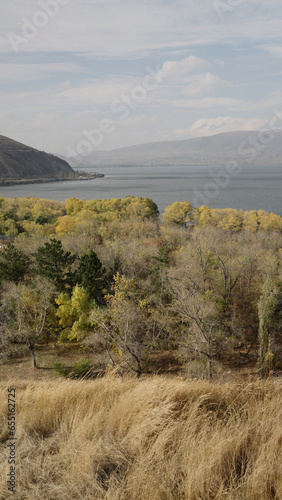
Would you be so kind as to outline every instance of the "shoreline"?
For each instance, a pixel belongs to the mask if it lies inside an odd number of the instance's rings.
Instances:
[[[4,178],[0,183],[0,187],[3,187],[16,185],[37,184],[41,184],[53,182],[60,182],[75,181],[92,180],[105,177],[105,175],[100,173],[96,173],[94,174],[85,176],[81,175],[77,177],[69,178],[49,178],[45,179],[41,178],[35,179],[30,179],[8,180],[6,182]]]

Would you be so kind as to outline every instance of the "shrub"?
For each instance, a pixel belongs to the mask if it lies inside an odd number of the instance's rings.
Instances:
[[[72,371],[75,377],[76,376],[80,377],[84,375],[85,375],[91,370],[92,366],[89,360],[90,359],[84,358],[83,359],[74,363]]]
[[[70,374],[71,370],[71,369],[66,367],[63,363],[59,362],[54,362],[53,364],[53,368],[56,373],[62,376],[66,377]]]

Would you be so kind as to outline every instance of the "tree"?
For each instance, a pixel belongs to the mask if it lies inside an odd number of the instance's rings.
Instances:
[[[102,291],[105,287],[106,283],[106,271],[97,255],[94,250],[90,250],[89,252],[82,255],[79,265],[77,275],[77,283],[85,289],[91,299],[95,299],[97,301],[101,303]]]
[[[90,314],[92,305],[89,299],[89,296],[86,290],[78,285],[76,285],[72,292],[71,296],[65,293],[61,293],[58,298],[55,299],[56,304],[58,305],[57,316],[59,319],[59,324],[64,331],[60,338],[67,338],[70,340],[82,340],[90,333],[92,324],[90,318]]]
[[[37,198],[34,198],[30,200],[32,203],[32,209],[31,209],[33,220],[37,221],[39,217],[43,217],[45,221],[47,218],[49,222],[56,221],[59,216],[63,216],[66,212],[65,210],[64,203],[62,202],[50,200],[45,200]]]
[[[170,248],[168,244],[166,243],[162,243],[158,251],[158,252],[157,256],[152,257],[156,262],[156,264],[153,270],[153,272],[157,274],[160,271],[165,267],[169,267],[170,262],[169,251],[170,253]]]
[[[154,219],[158,217],[159,213],[157,205],[149,198],[127,196],[122,199],[114,199],[94,200],[86,201],[84,205],[84,209],[92,211],[96,216],[96,218],[99,223],[117,220],[125,220],[129,218],[133,215],[140,217],[142,219],[152,218]]]
[[[32,359],[32,365],[34,369],[37,367],[35,353],[35,346],[44,332],[47,313],[51,305],[51,298],[54,292],[54,287],[46,280],[41,278],[37,278],[30,284],[11,284],[6,287],[2,295],[2,311],[7,333],[13,343],[23,343],[27,345],[30,351]]]
[[[207,292],[202,293],[179,283],[173,283],[172,288],[174,299],[172,305],[172,309],[177,315],[181,321],[177,329],[177,336],[176,341],[196,357],[203,358],[206,360],[208,378],[211,379],[213,375],[213,365],[215,361],[219,359],[219,356],[223,349],[231,339],[229,337],[222,320],[221,312],[212,293]]]
[[[74,232],[76,225],[75,220],[72,216],[68,215],[63,216],[58,218],[58,223],[56,227],[56,232],[58,236],[59,236],[73,232]]]
[[[164,270],[168,268],[170,264],[170,248],[168,244],[166,243],[162,243],[158,251],[158,252],[157,256],[153,256],[154,261],[155,259],[156,264],[153,269],[153,272],[157,277],[155,284],[156,287],[159,292],[162,293],[164,284],[163,276],[164,274]]]
[[[84,200],[81,200],[74,197],[71,198],[66,200],[65,203],[65,207],[68,215],[74,216],[75,215],[83,209],[84,204]]]
[[[174,202],[173,204],[166,207],[163,216],[163,224],[175,224],[185,226],[186,228],[187,224],[193,220],[193,206],[188,202]]]
[[[11,281],[18,283],[23,280],[29,269],[30,265],[30,261],[28,257],[21,251],[17,249],[14,245],[8,243],[8,244],[0,255],[0,281],[4,280]]]
[[[258,363],[257,363],[259,372],[262,377],[266,377],[272,369],[274,355],[273,350],[274,336],[274,332],[277,327],[275,320],[275,313],[277,309],[277,305],[279,296],[279,289],[277,285],[277,280],[270,277],[268,277],[263,286],[261,295],[258,304],[259,328],[258,334],[259,344]]]
[[[176,317],[175,334],[175,342],[192,354],[195,358],[204,359],[206,363],[208,377],[212,379],[215,364],[218,360],[223,350],[228,348],[233,342],[233,336],[226,323],[225,304],[222,300],[221,294],[222,286],[222,274],[218,264],[215,251],[219,238],[220,232],[210,227],[205,230],[195,229],[187,246],[181,249],[176,256],[176,265],[168,271],[167,291],[172,295],[171,312]]]
[[[146,218],[154,218],[158,217],[159,213],[158,207],[157,207],[156,203],[151,200],[153,199],[148,198],[144,198],[146,199],[135,197],[137,198],[132,198],[131,205],[130,203],[129,211],[130,215],[134,215],[143,219]]]
[[[53,238],[50,241],[45,243],[45,245],[38,248],[35,254],[35,259],[37,263],[37,272],[42,276],[44,276],[51,280],[55,285],[58,291],[62,292],[71,290],[75,284],[76,280],[76,273],[72,269],[73,264],[77,258],[77,254],[71,254],[71,252],[63,250],[61,241]]]
[[[137,287],[137,283],[135,279],[128,279],[118,273],[116,274],[112,288],[112,294],[106,297],[108,308],[107,310],[93,309],[92,316],[93,324],[95,331],[104,342],[104,344],[113,362],[117,360],[135,373],[139,379],[148,361],[153,347],[155,345],[158,335],[158,330],[156,322],[154,318],[153,309],[148,298],[143,298]]]

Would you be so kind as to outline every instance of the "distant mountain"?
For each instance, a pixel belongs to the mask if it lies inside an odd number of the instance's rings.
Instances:
[[[224,166],[235,160],[239,165],[272,166],[282,166],[282,131],[265,133],[254,131],[240,131],[217,134],[212,136],[184,140],[156,142],[113,150],[108,152],[96,151],[77,159],[67,158],[71,165],[80,166],[110,166],[114,165],[151,166],[163,165],[174,166],[180,165],[195,166]]]
[[[18,179],[55,178],[59,178],[65,173],[70,173],[74,171],[67,162],[56,156],[42,152],[8,138],[4,136],[0,135],[0,178],[7,179],[7,178]]]

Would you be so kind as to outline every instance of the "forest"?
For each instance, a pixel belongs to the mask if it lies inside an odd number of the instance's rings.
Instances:
[[[282,317],[282,217],[262,210],[245,211],[232,209],[212,209],[206,206],[194,207],[188,202],[176,202],[166,208],[161,218],[157,206],[151,199],[127,196],[123,199],[83,200],[72,198],[62,202],[33,198],[0,198],[0,285],[1,313],[0,360],[3,365],[29,354],[35,370],[37,366],[37,351],[42,345],[67,346],[81,354],[81,361],[76,372],[82,374],[106,373],[110,368],[119,374],[132,373],[138,378],[145,373],[159,373],[158,359],[169,352],[179,372],[190,378],[217,378],[239,367],[248,366],[260,377],[280,374],[282,369],[281,339]],[[75,371],[54,359],[53,368],[63,376],[73,376]],[[165,362],[162,371],[166,372]]]

